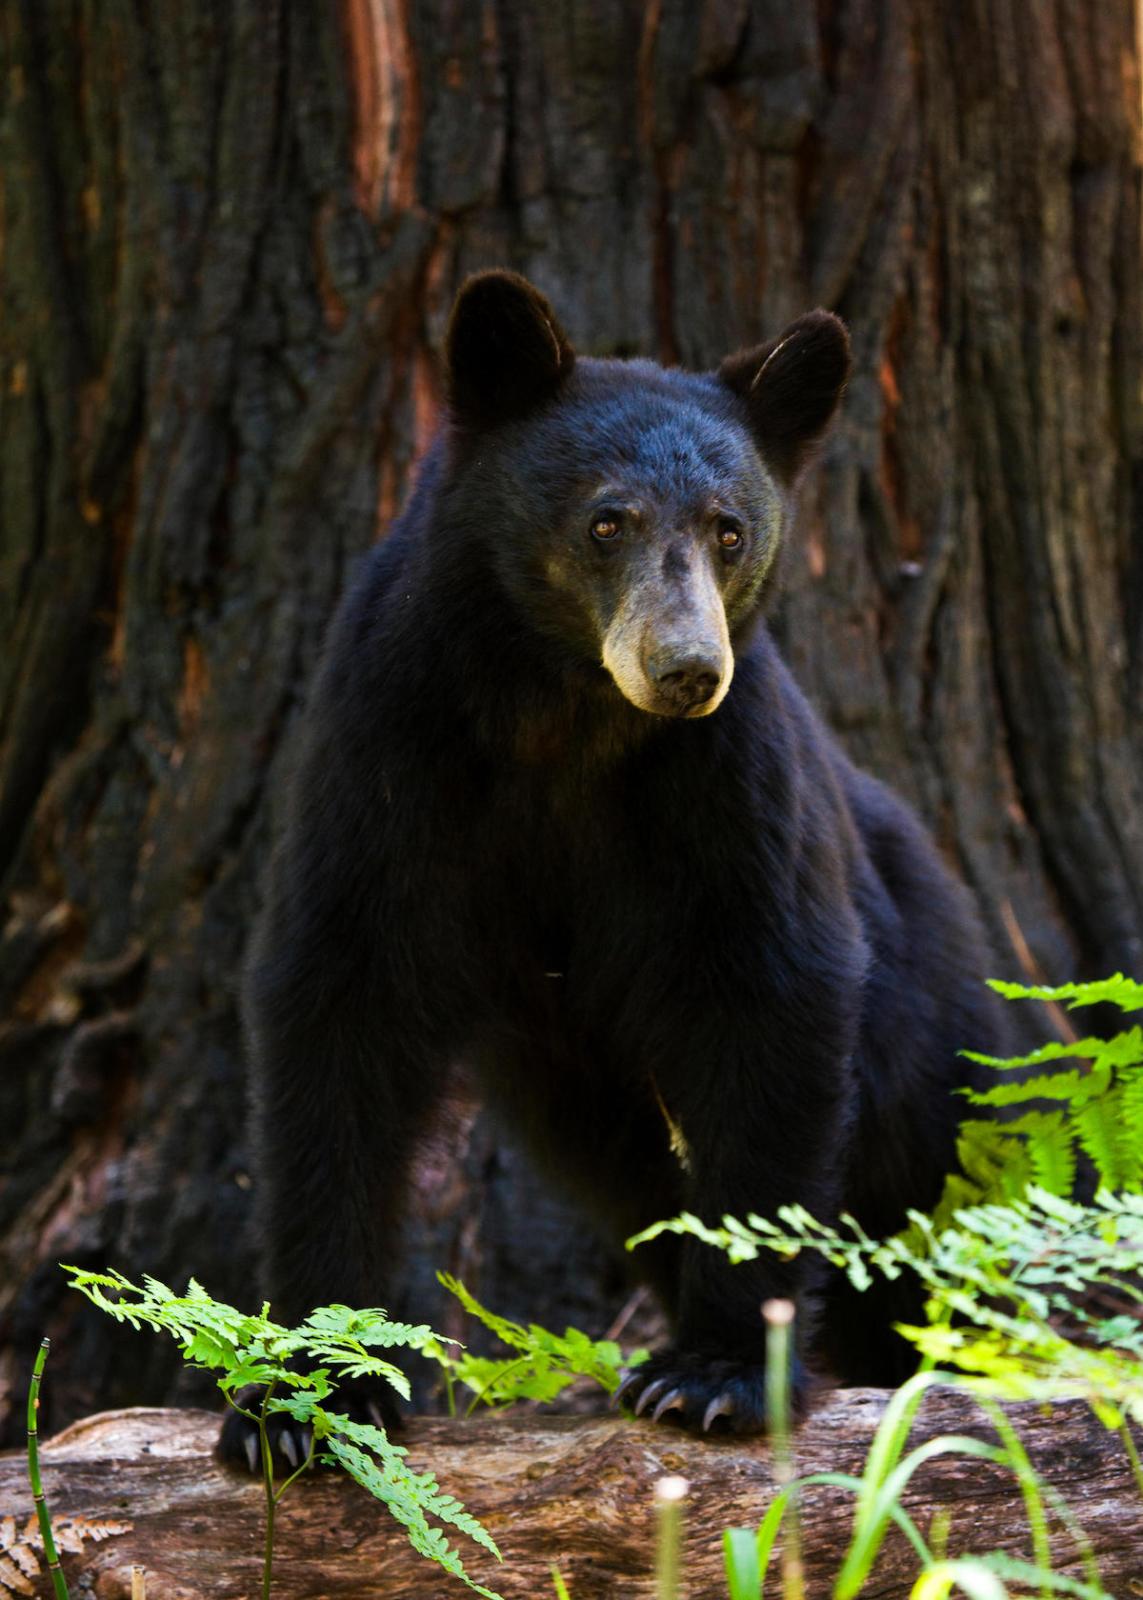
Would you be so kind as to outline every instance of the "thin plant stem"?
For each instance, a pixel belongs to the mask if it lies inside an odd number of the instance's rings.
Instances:
[[[465,1417],[471,1417],[480,1403],[485,1400],[493,1385],[500,1382],[510,1373],[514,1372],[518,1368],[528,1366],[532,1359],[532,1354],[528,1353],[509,1363],[499,1372],[490,1378],[484,1386],[475,1392],[471,1401],[466,1408]]]
[[[1133,1437],[1129,1423],[1125,1418],[1118,1431],[1123,1442],[1132,1470],[1135,1482],[1142,1496],[1143,1494],[1143,1463]]]
[[[38,1450],[38,1416],[40,1384],[50,1345],[49,1338],[43,1337],[34,1365],[27,1407],[27,1449],[28,1471],[38,1523],[56,1600],[69,1600],[69,1590],[61,1568],[55,1543],[50,1515],[41,1481]]]
[[[273,1549],[276,1500],[274,1492],[272,1454],[266,1426],[267,1407],[276,1385],[272,1382],[266,1388],[258,1418],[258,1425],[264,1490],[266,1505],[266,1528],[262,1585],[262,1600],[270,1600],[273,1562]]]
[[[1086,1583],[1096,1591],[1101,1589],[1100,1575],[1093,1545],[1066,1502],[1056,1489],[1050,1483],[1042,1483],[1041,1488],[1059,1520],[1074,1542],[1084,1567]]]
[[[788,1491],[788,1508],[782,1546],[782,1581],[784,1600],[804,1600],[805,1586],[792,1443],[790,1376],[795,1308],[790,1300],[772,1299],[764,1304],[762,1311],[766,1326],[766,1416],[771,1445],[775,1480],[780,1490]]]
[[[316,1453],[317,1437],[316,1431],[311,1426],[309,1448],[303,1461],[282,1484],[275,1493],[275,1503],[279,1503],[288,1488],[306,1471],[311,1467]]]
[[[133,1565],[131,1569],[131,1600],[147,1600],[146,1593],[146,1581],[145,1568],[140,1565]]]
[[[1017,1434],[999,1405],[985,1400],[983,1407],[991,1418],[1008,1456],[1008,1462],[1018,1481],[1024,1501],[1032,1542],[1034,1563],[1045,1572],[1051,1571],[1051,1553],[1047,1521],[1038,1477]],[[1050,1590],[1045,1585],[1040,1590],[1043,1600],[1047,1600]]]
[[[656,1600],[677,1600],[681,1573],[681,1549],[682,1505],[689,1488],[687,1480],[677,1475],[658,1479],[654,1488],[657,1529],[656,1554]]]

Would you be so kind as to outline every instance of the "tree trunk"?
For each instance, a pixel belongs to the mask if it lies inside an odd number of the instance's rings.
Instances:
[[[683,1545],[684,1593],[695,1598],[726,1595],[720,1534],[727,1527],[757,1528],[777,1492],[768,1451],[755,1440],[700,1441],[645,1422],[514,1417],[466,1422],[418,1421],[406,1441],[413,1470],[428,1471],[488,1528],[503,1554],[503,1565],[462,1537],[453,1540],[471,1577],[506,1597],[555,1598],[550,1568],[557,1564],[574,1600],[650,1600],[655,1595],[653,1486],[662,1475],[681,1475],[689,1482]],[[72,1591],[128,1600],[134,1564],[147,1568],[147,1600],[226,1600],[259,1592],[265,1505],[258,1481],[226,1472],[210,1456],[217,1423],[210,1413],[137,1410],[99,1415],[80,1423],[41,1452],[45,1494],[71,1550],[62,1560]],[[288,1490],[276,1523],[274,1593],[281,1600],[384,1595],[386,1600],[463,1597],[461,1583],[426,1565],[385,1510],[357,1486],[324,1472]],[[1056,1407],[1017,1406],[1009,1412],[1036,1471],[1065,1500],[1096,1558],[1106,1591],[1134,1595],[1143,1579],[1138,1490],[1122,1445],[1080,1401]],[[942,1512],[949,1518],[949,1555],[1002,1552],[1025,1561],[1033,1557],[1026,1502],[1010,1470],[949,1453],[933,1460],[914,1475],[900,1499],[926,1538]],[[860,1473],[886,1397],[876,1390],[852,1390],[836,1396],[796,1437],[796,1471]],[[801,1533],[809,1600],[830,1595],[853,1530],[852,1493],[817,1486],[803,1491]],[[49,1596],[45,1565],[35,1543],[24,1461],[16,1452],[0,1460],[0,1506],[14,1518],[13,1541],[26,1545],[25,1570],[41,1569],[36,1594]],[[930,1394],[910,1444],[955,1432],[995,1442],[995,1433],[968,1396],[949,1391]],[[891,1527],[864,1594],[869,1600],[906,1595],[920,1563],[902,1533]],[[1081,1547],[1051,1511],[1053,1568],[1074,1581],[1087,1579]]]
[[[351,564],[398,506],[437,412],[436,353],[453,291],[470,269],[505,262],[539,282],[584,350],[707,365],[819,302],[851,323],[857,363],[841,422],[806,493],[775,626],[796,674],[856,756],[917,804],[980,898],[995,944],[996,973],[1062,978],[1143,964],[1143,379],[1139,58],[1132,0],[704,0],[483,0],[201,0],[10,0],[2,14],[0,494],[0,864],[6,905],[1,943],[0,1396],[20,1390],[41,1332],[54,1337],[53,1422],[102,1406],[191,1394],[164,1345],[150,1354],[62,1289],[58,1260],[202,1279],[217,1295],[248,1298],[252,1261],[236,979],[322,629]],[[454,1330],[430,1269],[448,1266],[503,1312],[603,1330],[624,1303],[623,1276],[463,1095],[422,1165],[409,1271],[395,1304]]]

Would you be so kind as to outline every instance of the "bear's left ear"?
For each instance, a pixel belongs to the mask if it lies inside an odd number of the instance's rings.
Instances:
[[[746,402],[755,442],[767,465],[785,485],[794,481],[831,420],[850,371],[850,345],[845,326],[834,314],[818,309],[798,319],[769,343],[732,355],[722,362],[718,374],[720,381]]]
[[[469,277],[460,290],[451,317],[447,339],[448,394],[453,414],[463,423],[474,426],[491,425],[521,416],[556,392],[573,367],[576,355],[548,300],[521,275],[495,269]]]

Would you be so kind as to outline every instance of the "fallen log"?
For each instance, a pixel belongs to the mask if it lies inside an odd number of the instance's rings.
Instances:
[[[685,1532],[685,1594],[692,1600],[725,1597],[720,1534],[728,1526],[757,1526],[776,1491],[765,1441],[699,1440],[648,1422],[526,1414],[467,1421],[413,1420],[405,1436],[411,1467],[428,1469],[486,1525],[504,1553],[502,1566],[465,1540],[462,1555],[470,1574],[505,1597],[554,1597],[550,1568],[558,1565],[574,1600],[641,1600],[654,1594],[653,1484],[666,1473],[689,1479]],[[211,1455],[218,1419],[205,1412],[137,1408],[100,1414],[79,1422],[40,1448],[45,1492],[71,1551],[62,1560],[72,1591],[112,1600],[130,1597],[132,1565],[145,1567],[147,1600],[254,1600],[259,1593],[264,1522],[260,1485],[219,1466]],[[338,1474],[318,1473],[291,1488],[279,1511],[274,1588],[276,1600],[382,1596],[389,1600],[445,1600],[465,1593],[460,1583],[418,1557],[383,1507]],[[1096,1554],[1105,1587],[1119,1600],[1143,1595],[1143,1503],[1122,1446],[1079,1401],[1046,1408],[1023,1404],[1008,1411],[1037,1470],[1067,1501]],[[940,1456],[919,1472],[902,1501],[925,1532],[937,1511],[950,1514],[949,1552],[1031,1554],[1024,1502],[1011,1473],[974,1459]],[[795,1439],[797,1472],[859,1471],[888,1395],[880,1390],[837,1391],[808,1420]],[[45,1564],[30,1538],[32,1502],[20,1453],[0,1455],[0,1560],[9,1562],[0,1593],[50,1595]],[[827,1596],[849,1537],[853,1497],[833,1488],[813,1488],[802,1497],[802,1533],[809,1597]],[[911,1442],[952,1431],[992,1438],[989,1421],[970,1399],[954,1391],[935,1390],[926,1400]],[[906,1596],[918,1562],[900,1532],[892,1529],[865,1594],[873,1598]],[[1058,1571],[1082,1580],[1084,1568],[1073,1538],[1054,1524],[1053,1549]],[[23,1564],[25,1588],[13,1583]]]

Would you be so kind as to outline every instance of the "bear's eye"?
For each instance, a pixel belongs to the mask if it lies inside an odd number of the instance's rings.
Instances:
[[[594,519],[590,528],[591,535],[596,541],[607,542],[615,538],[620,533],[620,523],[617,516],[610,514],[601,514]]]
[[[743,540],[742,531],[738,523],[730,519],[723,519],[719,521],[717,538],[720,545],[724,550],[735,550],[741,547]]]

